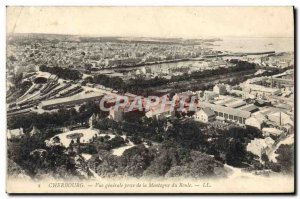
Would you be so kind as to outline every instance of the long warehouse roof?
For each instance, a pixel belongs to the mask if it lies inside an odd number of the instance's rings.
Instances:
[[[61,98],[54,99],[43,101],[41,103],[42,107],[55,105],[60,104],[65,104],[73,102],[76,102],[82,100],[88,100],[92,98],[95,98],[104,96],[104,94],[97,92],[94,92],[90,93],[81,93],[73,96]]]
[[[238,109],[234,108],[226,107],[209,103],[205,102],[199,102],[198,107],[202,108],[209,107],[213,109],[214,111],[219,112],[225,113],[231,115],[244,118],[247,118],[251,116],[251,112]]]

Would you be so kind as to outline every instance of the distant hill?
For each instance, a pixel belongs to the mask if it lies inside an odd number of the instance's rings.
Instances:
[[[201,44],[207,42],[212,42],[220,40],[220,39],[194,39],[172,38],[164,38],[142,37],[110,37],[88,36],[73,35],[59,34],[54,34],[34,33],[16,33],[12,34],[8,34],[7,37],[9,38],[8,41],[11,42],[23,40],[44,40],[56,42],[62,41],[79,42],[114,42],[129,43],[133,42],[138,43],[161,44],[171,44],[192,45],[196,45]]]

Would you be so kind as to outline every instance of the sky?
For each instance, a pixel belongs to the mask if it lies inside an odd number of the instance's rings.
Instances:
[[[104,36],[139,37],[187,38],[220,37],[293,37],[294,32],[293,11],[293,7],[7,7],[7,33],[43,33]]]

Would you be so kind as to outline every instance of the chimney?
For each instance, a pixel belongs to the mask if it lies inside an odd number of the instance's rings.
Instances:
[[[271,75],[271,88],[273,88],[273,77]]]
[[[280,123],[280,127],[281,125],[281,111],[280,113],[280,117],[279,115]]]

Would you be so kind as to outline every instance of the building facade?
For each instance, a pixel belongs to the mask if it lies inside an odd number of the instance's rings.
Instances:
[[[215,115],[214,111],[209,108],[206,108],[202,109],[196,112],[195,115],[195,119],[198,121],[202,121],[200,122],[206,123],[211,122],[215,120]]]

